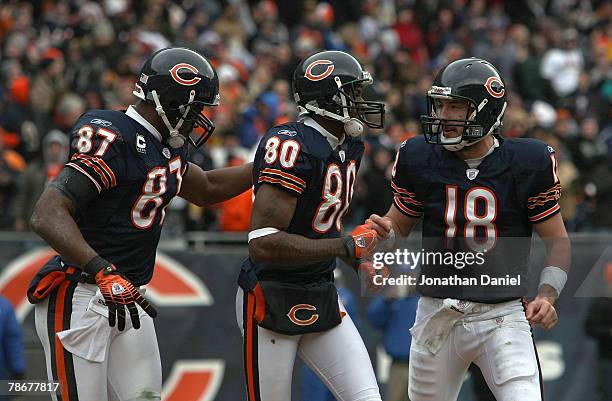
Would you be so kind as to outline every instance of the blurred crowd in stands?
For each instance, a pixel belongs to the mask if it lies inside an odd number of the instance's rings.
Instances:
[[[374,75],[375,83],[364,97],[386,101],[386,128],[367,132],[367,153],[356,185],[354,201],[346,225],[360,221],[372,212],[384,213],[392,201],[387,181],[395,151],[402,141],[420,133],[419,115],[426,113],[425,94],[439,68],[454,59],[471,56],[487,59],[499,68],[510,94],[503,129],[504,137],[538,137],[556,148],[559,156],[558,174],[563,184],[562,213],[570,231],[610,230],[612,221],[612,2],[593,0],[331,0],[325,2],[310,0],[101,0],[3,0],[0,7],[0,230],[26,230],[30,212],[45,183],[57,173],[67,158],[69,128],[80,114],[90,108],[124,109],[135,100],[131,92],[142,62],[152,51],[171,45],[189,46],[211,59],[220,77],[221,105],[209,113],[218,128],[206,146],[191,153],[192,161],[206,169],[248,162],[261,135],[272,125],[295,118],[296,110],[291,91],[291,74],[300,59],[323,48],[349,51]],[[248,230],[250,193],[223,205],[203,210],[177,201],[173,206],[178,229],[239,231]]]

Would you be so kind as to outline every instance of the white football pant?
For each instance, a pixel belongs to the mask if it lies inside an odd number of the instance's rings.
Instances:
[[[129,314],[126,309],[126,328],[121,332],[108,326],[108,312],[97,286],[88,284],[65,281],[44,301],[35,306],[36,329],[44,349],[49,380],[60,381],[61,393],[52,396],[53,401],[112,401],[160,400],[162,381],[161,363],[153,320],[138,305],[141,327],[137,330],[132,328]]]
[[[469,365],[473,362],[480,368],[487,383],[497,401],[542,401],[541,379],[538,361],[531,331],[522,303],[518,300],[497,304],[472,303],[472,309],[454,323],[446,339],[442,341],[438,352],[433,354],[424,342],[417,343],[413,337],[410,353],[408,394],[411,401],[456,401]],[[419,300],[415,324],[411,331],[415,334],[415,328],[422,327],[441,306],[444,300],[434,298],[424,297]]]

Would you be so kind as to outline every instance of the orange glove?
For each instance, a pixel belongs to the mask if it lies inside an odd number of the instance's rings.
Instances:
[[[345,245],[348,257],[356,259],[356,262],[359,263],[361,259],[366,259],[371,257],[378,242],[377,233],[370,225],[363,224],[356,227],[350,235],[345,237]]]
[[[95,279],[107,306],[109,311],[109,326],[114,327],[116,322],[119,330],[123,331],[125,327],[125,306],[128,309],[134,329],[140,329],[140,324],[138,310],[135,304],[139,304],[147,314],[153,318],[157,316],[157,312],[124,275],[116,270],[115,266],[98,256],[91,260],[84,269],[88,272],[92,272],[92,265],[106,265],[95,274]]]

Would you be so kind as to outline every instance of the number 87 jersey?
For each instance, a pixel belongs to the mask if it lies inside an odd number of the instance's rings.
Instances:
[[[151,132],[152,127],[145,127],[146,121],[130,107],[127,112],[104,110],[89,111],[80,117],[71,133],[70,159],[66,166],[84,175],[92,186],[89,198],[76,205],[76,222],[86,242],[102,257],[110,261],[136,285],[147,284],[152,277],[156,251],[165,215],[165,210],[172,198],[179,193],[183,177],[186,173],[188,164],[186,146],[174,150],[162,143],[158,132]]]
[[[355,179],[364,150],[364,144],[360,139],[347,136],[339,143],[334,136],[308,116],[302,120],[277,126],[270,129],[260,141],[255,157],[253,169],[253,181],[255,185],[255,194],[263,184],[272,185],[298,198],[295,211],[287,232],[313,239],[340,237],[342,230],[342,218],[346,212],[352,197]],[[310,273],[313,277],[333,270],[335,261],[331,260],[306,268],[302,267],[298,269]]]

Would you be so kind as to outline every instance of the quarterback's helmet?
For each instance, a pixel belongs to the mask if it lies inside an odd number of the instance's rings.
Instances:
[[[363,124],[373,128],[383,128],[384,120],[384,106],[383,102],[365,101],[360,99],[362,88],[373,83],[370,73],[363,69],[359,62],[352,56],[344,52],[338,51],[324,51],[312,55],[301,61],[294,72],[293,83],[293,91],[296,103],[309,112],[331,119],[343,122],[346,133],[352,136],[359,136],[363,131]]]
[[[421,121],[425,137],[428,143],[444,145],[446,149],[456,151],[479,141],[499,128],[507,105],[505,86],[496,68],[490,63],[485,60],[474,58],[456,60],[449,64],[438,73],[431,87],[427,93],[428,115],[421,115]],[[436,99],[448,99],[463,100],[468,102],[469,108],[465,119],[443,119],[439,117],[436,108]],[[444,127],[463,127],[463,134],[454,138],[444,137]]]
[[[202,113],[204,106],[217,106],[219,102],[219,81],[215,70],[205,58],[196,52],[186,48],[175,47],[158,50],[147,59],[142,68],[133,94],[140,99],[154,106],[168,129],[167,141],[170,146],[175,148],[183,146],[186,138],[197,148],[209,139],[214,130],[214,123]],[[191,135],[194,127],[201,127],[205,132],[194,140]]]

